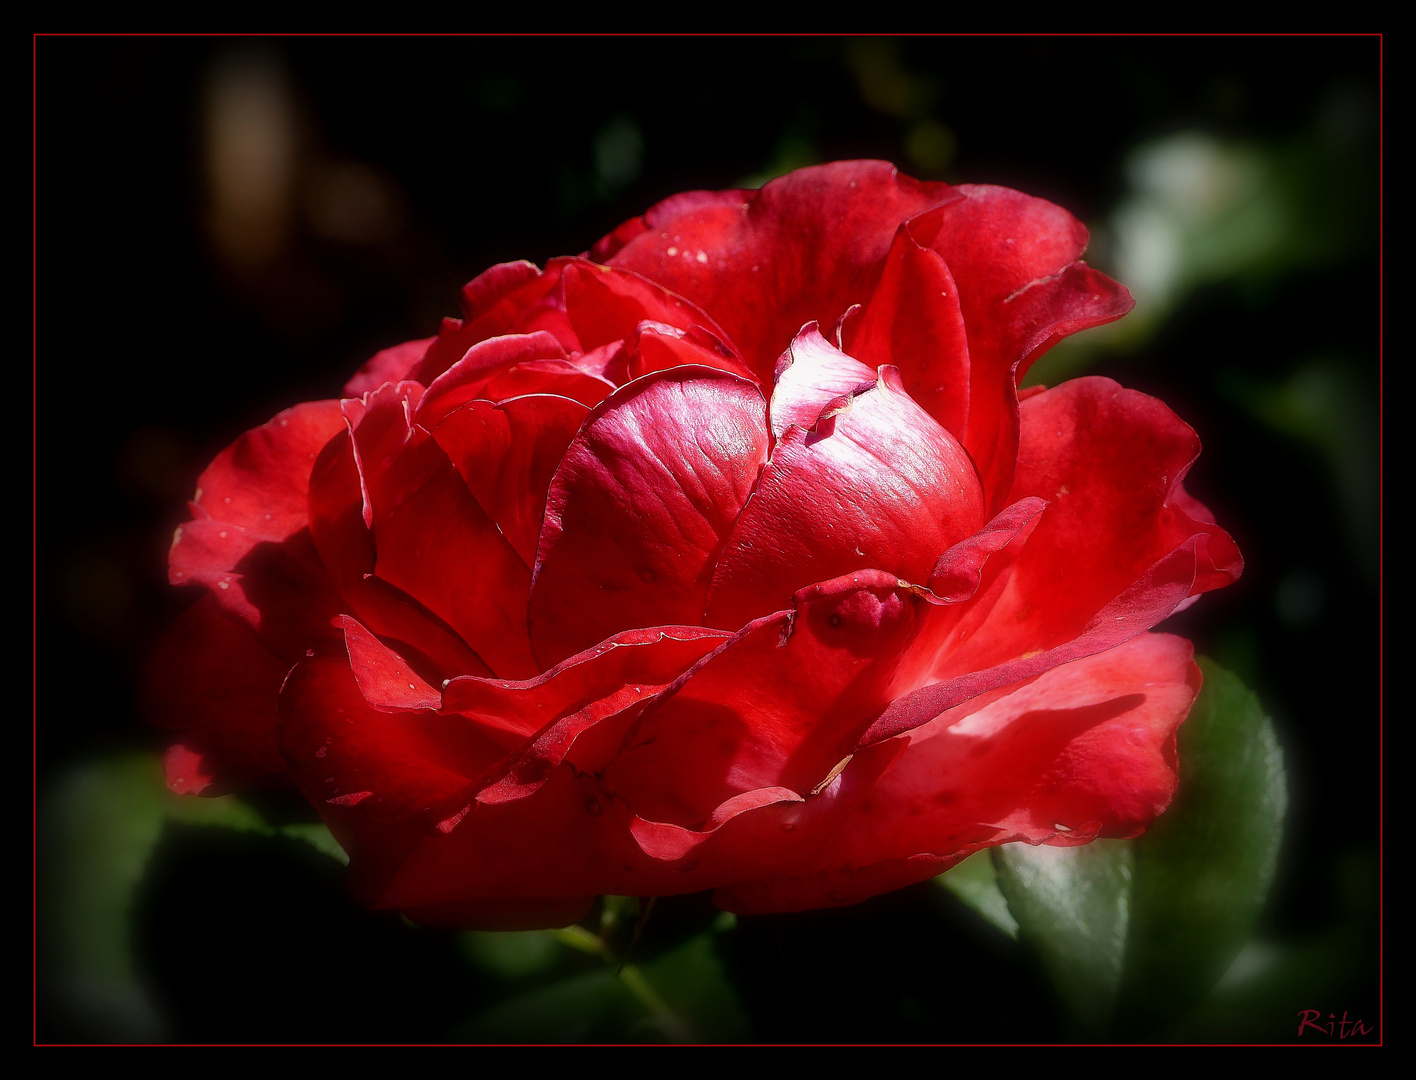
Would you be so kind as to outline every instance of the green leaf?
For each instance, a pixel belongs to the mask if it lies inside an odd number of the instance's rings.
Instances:
[[[1179,1021],[1212,992],[1248,940],[1275,872],[1286,800],[1282,755],[1271,724],[1254,696],[1237,676],[1203,657],[1204,688],[1178,736],[1181,787],[1172,805],[1143,837],[1130,841],[1099,841],[1076,848],[1005,846],[993,850],[998,883],[1023,939],[1033,947],[1052,982],[1076,1019],[1093,1035],[1108,1030],[1139,1038],[1180,1031]],[[987,896],[982,885],[959,883],[954,891]]]
[[[36,948],[39,965],[47,984],[43,987],[70,1027],[84,1038],[107,1041],[156,1041],[162,1037],[160,1018],[136,976],[129,924],[134,893],[164,824],[163,790],[159,765],[149,757],[133,757],[75,766],[46,785],[37,807]]]
[[[513,980],[540,974],[551,970],[561,961],[565,946],[555,935],[554,931],[491,932],[487,931],[469,931],[459,935],[459,941],[464,952],[478,968],[506,980]]]
[[[1130,912],[1133,858],[1131,841],[1100,840],[1078,847],[1007,845],[994,849],[1000,887],[1019,926],[1021,937],[1033,946],[1060,995],[1078,1021],[1090,1032],[1104,1031],[1113,1015],[1119,990]]]
[[[990,850],[983,850],[971,855],[935,880],[983,918],[1013,939],[1017,940],[1019,929],[1018,922],[1009,911],[1006,899],[999,887]]]
[[[172,795],[163,781],[161,763],[153,755],[139,754],[77,764],[46,782],[37,804],[37,907],[36,946],[48,1002],[75,1036],[100,1041],[161,1041],[162,1022],[136,971],[130,925],[135,894],[168,821],[297,839],[343,862],[348,859],[321,823],[269,826],[255,809],[232,796],[201,798]]]
[[[1136,844],[1131,933],[1127,948],[1124,996],[1128,1021],[1142,1029],[1165,1023],[1202,1000],[1220,979],[1247,941],[1264,902],[1276,868],[1287,796],[1282,757],[1272,725],[1256,698],[1235,675],[1203,657],[1204,688],[1190,716],[1179,732],[1180,790],[1171,808]]]

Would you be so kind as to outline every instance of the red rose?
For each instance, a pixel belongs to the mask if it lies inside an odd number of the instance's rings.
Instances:
[[[166,761],[175,790],[218,792],[269,781],[298,784],[351,855],[351,887],[364,902],[458,925],[549,926],[579,918],[597,894],[656,895],[715,889],[720,905],[745,913],[847,904],[937,874],[976,849],[1009,841],[1062,844],[1138,834],[1168,805],[1176,785],[1175,734],[1200,685],[1187,641],[1146,631],[1200,593],[1234,581],[1242,563],[1233,542],[1180,484],[1200,448],[1195,434],[1159,401],[1095,377],[1018,395],[1018,379],[1060,337],[1122,316],[1133,304],[1125,290],[1079,261],[1087,232],[1061,208],[1003,188],[916,182],[875,161],[800,170],[759,190],[675,195],[600,241],[586,257],[496,266],[463,288],[463,319],[371,359],[336,400],[299,405],[240,438],[209,466],[171,552],[171,580],[207,589],[163,642],[152,670],[159,722],[180,731]]]

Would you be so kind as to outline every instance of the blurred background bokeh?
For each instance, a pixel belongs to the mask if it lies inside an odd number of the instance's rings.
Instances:
[[[758,184],[791,168],[846,157],[887,158],[917,177],[1009,185],[1062,204],[1092,228],[1090,261],[1132,288],[1135,313],[1053,350],[1029,381],[1101,373],[1162,398],[1199,431],[1205,450],[1187,483],[1241,544],[1245,577],[1166,624],[1244,679],[1273,718],[1288,770],[1289,810],[1277,879],[1256,933],[1213,999],[1155,1037],[1286,1042],[1305,1007],[1378,1021],[1380,797],[1380,39],[1374,37],[960,38],[40,38],[36,40],[36,491],[37,1037],[40,1041],[433,1041],[464,1039],[676,1037],[665,985],[707,996],[696,1037],[768,1041],[1046,1041],[1070,1035],[1026,955],[931,883],[854,908],[783,919],[718,921],[697,897],[665,904],[654,927],[714,928],[685,946],[641,944],[657,989],[631,994],[573,935],[510,938],[429,932],[352,906],[301,805],[274,794],[233,806],[175,806],[162,792],[137,704],[137,676],[155,637],[190,598],[166,586],[165,552],[203,465],[236,435],[295,402],[329,396],[377,348],[434,332],[463,282],[494,262],[581,252],[621,220],[678,190]],[[525,1020],[537,1010],[575,1020],[551,1031]]]

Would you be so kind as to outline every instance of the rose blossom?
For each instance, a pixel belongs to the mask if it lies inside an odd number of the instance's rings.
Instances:
[[[715,889],[718,904],[745,913],[847,904],[939,873],[977,849],[1010,841],[1067,845],[1139,834],[1168,805],[1176,786],[1175,732],[1200,686],[1188,641],[1147,630],[1200,593],[1234,581],[1242,564],[1235,545],[1180,483],[1200,449],[1196,435],[1161,402],[1098,377],[1018,393],[1026,367],[1062,336],[1121,317],[1133,304],[1125,289],[1080,262],[1087,231],[1061,208],[1004,188],[917,182],[876,161],[805,168],[754,191],[694,192],[671,197],[607,235],[584,257],[494,266],[463,288],[463,319],[370,359],[336,400],[300,404],[239,438],[208,467],[171,551],[171,580],[206,590],[162,642],[152,668],[154,716],[178,735],[165,760],[174,790],[217,793],[260,782],[298,785],[351,855],[351,888],[362,901],[431,922],[487,926],[558,926],[582,916],[597,894],[656,895]]]

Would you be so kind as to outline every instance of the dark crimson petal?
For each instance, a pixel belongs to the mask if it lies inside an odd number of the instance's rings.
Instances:
[[[880,282],[864,305],[845,321],[844,350],[873,369],[889,364],[899,367],[907,392],[943,427],[958,438],[965,432],[969,409],[971,372],[968,336],[955,278],[942,256],[917,242],[909,222],[899,227],[885,261]],[[947,209],[927,213],[924,220]],[[985,477],[985,492],[991,491]]]
[[[752,806],[808,795],[832,777],[831,770],[854,751],[859,734],[898,690],[902,661],[927,604],[917,592],[900,588],[897,577],[877,571],[867,571],[802,591],[794,608],[755,621],[697,666],[635,725],[618,757],[604,770],[605,784],[641,818],[697,829],[725,803],[770,788]],[[730,808],[734,814],[750,807],[740,801]]]
[[[615,819],[607,799],[594,777],[565,766],[553,770],[546,783],[529,797],[500,803],[473,803],[467,814],[432,830],[424,826],[398,854],[396,864],[386,853],[393,845],[384,837],[366,831],[360,839],[385,847],[372,856],[388,868],[384,887],[372,899],[376,907],[410,909],[484,901],[505,912],[499,902],[512,895],[533,899],[551,921],[585,904],[584,898],[611,891],[634,895],[642,886],[650,896],[662,891],[640,871],[648,862],[630,836]],[[530,925],[558,925],[539,921]]]
[[[621,389],[596,408],[566,452],[550,489],[530,600],[531,640],[542,666],[550,665],[622,630],[640,626],[700,623],[712,563],[748,496],[767,453],[766,405],[754,384],[717,370],[686,366],[652,374]]]
[[[1100,836],[1127,837],[1139,834],[1170,802],[1176,787],[1175,733],[1200,688],[1188,641],[1167,635],[1144,634],[1112,650],[1056,668],[1003,692],[956,707],[907,735],[907,745],[833,835],[832,861],[816,873],[739,884],[719,892],[718,903],[743,913],[794,910],[852,902],[938,874],[978,847],[1011,840],[1070,845]]]
[[[441,694],[412,669],[405,660],[351,617],[341,615],[339,622],[344,634],[350,666],[360,690],[367,702],[382,711],[401,711],[421,709],[438,709],[441,705]]]
[[[714,570],[705,616],[706,624],[732,629],[782,604],[799,588],[868,567],[887,570],[912,583],[925,583],[938,557],[956,542],[974,533],[984,521],[982,495],[971,462],[954,439],[906,395],[893,369],[884,368],[874,388],[841,400],[823,415],[814,432],[791,426],[775,447],[752,498],[738,520]]]
[[[496,803],[525,797],[537,791],[554,767],[569,756],[579,772],[597,771],[612,757],[626,724],[646,705],[701,657],[719,645],[729,635],[703,628],[671,626],[631,630],[606,640],[533,679],[522,682],[468,678],[454,679],[444,690],[444,710],[459,712],[500,742],[510,736],[518,750],[503,773],[472,793],[479,803]]]
[[[345,385],[342,392],[344,397],[358,397],[377,389],[385,383],[406,380],[413,369],[424,356],[436,338],[426,338],[411,341],[379,351],[363,365]]]
[[[871,296],[898,225],[915,214],[959,197],[947,184],[918,182],[900,174],[886,161],[839,162],[800,170],[767,183],[759,192],[722,193],[717,197],[685,201],[656,215],[656,224],[622,245],[609,259],[610,264],[636,271],[678,293],[714,316],[765,386],[779,354],[800,328],[811,321],[829,327],[852,305]]]
[[[400,647],[406,658],[410,648],[426,660],[425,677],[443,678],[466,674],[491,674],[491,670],[449,626],[421,604],[373,576],[376,557],[373,535],[363,518],[364,496],[359,466],[354,453],[352,436],[347,430],[332,440],[318,458],[311,483],[311,533],[320,557],[342,599],[342,610],[353,614],[377,635],[403,643]]]
[[[443,417],[430,432],[451,460],[470,492],[528,566],[533,566],[550,483],[569,443],[579,430],[589,411],[585,405],[567,398],[550,395],[532,395],[493,403],[485,401],[470,401]]]
[[[165,758],[168,785],[177,793],[221,794],[283,775],[286,768],[277,743],[277,704],[280,687],[289,669],[246,626],[223,614],[214,596],[205,595],[162,634],[143,673],[143,696],[146,715],[151,722],[181,733]]]
[[[252,544],[249,533],[238,526],[214,520],[196,520],[179,527],[170,556],[170,575],[174,581],[204,584],[223,610],[253,630],[265,645],[289,664],[293,664],[309,646],[332,636],[329,620],[339,609],[339,599],[305,528],[278,543],[264,540]]]
[[[306,659],[291,672],[280,694],[280,748],[298,784],[312,802],[359,809],[361,815],[386,820],[406,818],[447,799],[504,756],[504,750],[460,716],[442,716],[427,710],[382,711],[366,701],[345,656]]]
[[[337,402],[314,402],[286,410],[261,427],[248,431],[223,451],[202,474],[194,501],[190,504],[194,519],[177,529],[169,558],[169,579],[175,584],[205,584],[228,614],[245,622],[276,654],[292,664],[310,642],[328,636],[327,621],[336,606],[327,577],[306,536],[309,479],[319,450],[344,426]]]
[[[469,491],[438,443],[421,428],[410,428],[399,401],[371,401],[369,411],[355,432],[356,448],[366,427],[379,427],[397,409],[393,423],[402,423],[403,445],[376,466],[361,454],[376,554],[374,574],[426,606],[450,627],[499,675],[522,678],[536,671],[526,634],[526,606],[531,572]]]

